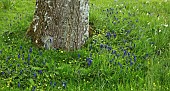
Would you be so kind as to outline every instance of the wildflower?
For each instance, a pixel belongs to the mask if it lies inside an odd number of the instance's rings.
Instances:
[[[35,74],[37,73],[32,74],[34,75],[34,77],[38,76]]]
[[[2,50],[0,50],[0,54],[2,54]]]
[[[39,70],[38,73],[41,74],[42,74],[42,70]]]
[[[78,54],[78,58],[80,58],[80,54]]]
[[[18,88],[20,88],[20,83],[18,81]]]
[[[20,52],[18,55],[18,58],[20,58]]]
[[[107,39],[110,39],[111,38],[111,34],[112,33],[108,32],[106,34]]]
[[[130,56],[130,52],[128,52],[128,56]]]
[[[62,85],[65,89],[66,87],[66,82],[63,82]]]
[[[135,63],[137,59],[135,55],[134,56],[134,61]]]
[[[127,53],[125,49],[124,51],[124,55],[125,57]]]
[[[6,72],[1,72],[2,75],[6,74],[4,73]]]
[[[22,46],[20,46],[21,51],[22,50]]]
[[[116,54],[116,51],[114,50],[112,50],[112,54]]]
[[[50,81],[50,86],[52,86],[52,81]]]
[[[30,61],[30,54],[28,54],[28,61]]]
[[[112,47],[110,45],[108,48],[108,51],[112,50]]]
[[[91,58],[87,58],[86,61],[88,62],[88,66],[90,66],[92,62],[92,59]]]
[[[32,48],[30,46],[29,52],[32,53]]]
[[[103,48],[105,46],[102,44],[100,44],[100,48]]]
[[[116,33],[114,33],[114,38],[116,38]]]

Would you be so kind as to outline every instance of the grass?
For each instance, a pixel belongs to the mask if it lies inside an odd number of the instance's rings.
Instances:
[[[0,45],[0,90],[6,91],[10,90],[14,91],[23,90],[31,90],[33,91],[38,90],[45,91],[43,90],[53,91],[57,90],[80,91],[128,91],[132,90],[137,91],[168,91],[170,88],[169,84],[170,84],[170,35],[170,17],[169,6],[170,2],[165,0],[131,0],[127,1],[121,0],[90,0],[90,21],[95,32],[94,34],[81,49],[74,52],[66,52],[62,50],[46,50],[42,48],[40,49],[31,44],[31,40],[25,37],[25,33],[33,17],[35,0],[11,0],[10,3],[4,4],[4,2],[0,1]]]

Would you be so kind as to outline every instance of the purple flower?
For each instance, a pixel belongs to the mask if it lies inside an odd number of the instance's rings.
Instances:
[[[108,51],[112,50],[112,47],[110,45],[108,48]]]
[[[29,52],[32,53],[32,48],[30,46]]]
[[[103,48],[105,46],[102,44],[100,44],[100,48]]]
[[[92,59],[91,58],[87,58],[86,60],[88,64],[89,67],[92,63]]]
[[[20,52],[18,55],[18,58],[20,58]]]
[[[116,38],[116,33],[114,33],[114,38]]]
[[[116,50],[112,50],[112,54],[116,54]]]
[[[30,61],[30,54],[28,54],[28,61]]]
[[[4,73],[6,72],[1,72],[2,75],[6,74]]]
[[[20,83],[18,81],[18,88],[20,88]]]
[[[42,74],[42,70],[39,70],[38,73],[41,74]]]
[[[112,33],[108,32],[106,34],[107,39],[110,39],[111,38],[111,34]]]
[[[137,58],[134,54],[134,62],[136,62]]]
[[[134,65],[133,64],[132,60],[131,62],[130,60],[130,66]]]
[[[80,58],[80,54],[78,54],[78,58]]]
[[[21,51],[22,50],[22,46],[20,46]]]
[[[50,81],[50,86],[52,86],[52,81]]]
[[[34,77],[38,76],[35,74],[37,73],[32,74],[34,75]]]
[[[0,50],[0,54],[2,54],[2,50]]]
[[[125,49],[124,51],[124,55],[125,57],[127,53]]]

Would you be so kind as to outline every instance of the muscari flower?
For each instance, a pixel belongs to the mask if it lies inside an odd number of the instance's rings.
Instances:
[[[80,58],[80,54],[78,54],[78,58]]]
[[[32,48],[30,46],[29,52],[32,53]]]
[[[111,34],[112,33],[108,32],[106,34],[107,39],[110,39],[111,38]]]
[[[42,74],[42,70],[39,70],[38,73],[41,74]]]
[[[0,50],[0,54],[2,54],[2,50]]]
[[[28,54],[28,61],[30,61],[30,54]]]
[[[100,44],[100,48],[103,48],[105,46],[102,44]]]
[[[18,58],[20,58],[20,52],[18,55]]]
[[[20,83],[18,81],[18,88],[20,88]]]
[[[20,46],[21,51],[22,50],[22,46]]]
[[[86,61],[88,62],[88,66],[90,66],[92,62],[92,59],[91,58],[87,58]]]
[[[34,77],[38,76],[35,74],[37,73],[32,74],[34,75]]]

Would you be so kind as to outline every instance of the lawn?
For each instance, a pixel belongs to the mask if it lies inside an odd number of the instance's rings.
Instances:
[[[45,91],[64,91],[62,90],[71,91],[131,91],[170,91],[170,17],[170,1],[166,0],[90,0],[90,25],[94,30],[94,34],[81,49],[73,52],[67,52],[63,50],[47,50],[43,48],[38,48],[32,44],[30,39],[26,37],[25,33],[31,22],[33,17],[35,6],[35,0],[1,0],[0,3],[0,71],[0,91],[16,91],[20,90]]]

